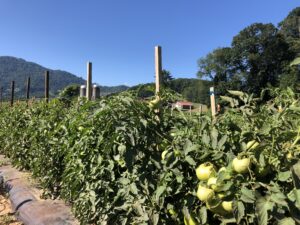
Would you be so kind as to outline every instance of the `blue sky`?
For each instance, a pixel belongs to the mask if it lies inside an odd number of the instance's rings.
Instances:
[[[163,67],[171,72],[174,77],[182,77],[195,78],[197,71],[197,60],[216,48],[230,45],[233,36],[245,27],[255,22],[272,23],[277,24],[294,8],[300,5],[298,0],[165,0],[10,0],[0,0],[0,55],[6,55],[18,57],[37,63],[49,68],[65,70],[85,78],[87,61],[93,62],[93,71],[94,81],[102,85],[114,85],[123,84],[132,85],[147,82],[152,82],[154,78],[154,45],[161,45],[163,54]]]

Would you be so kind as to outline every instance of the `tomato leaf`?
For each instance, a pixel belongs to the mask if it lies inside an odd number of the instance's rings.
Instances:
[[[196,162],[194,160],[191,156],[186,156],[185,159],[191,166],[196,166]]]
[[[161,195],[165,192],[167,187],[163,185],[164,186],[160,186],[157,188],[155,198],[156,198],[156,202],[159,202],[159,199]]]
[[[283,182],[289,180],[287,179],[291,178],[291,171],[286,171],[284,172],[279,172],[278,175],[278,180]]]
[[[201,224],[206,224],[207,222],[207,210],[205,206],[202,206],[199,212],[199,216],[201,220]]]
[[[247,187],[243,187],[241,190],[241,194],[242,194],[240,199],[244,202],[247,203],[253,203],[255,202],[255,198],[254,191],[251,190],[246,188]]]
[[[240,223],[245,214],[245,209],[244,204],[240,201],[238,201],[237,204],[237,210],[233,211],[235,212],[235,216],[237,224],[241,224]]]
[[[273,205],[270,201],[268,196],[266,197],[259,197],[257,201],[256,202],[256,213],[258,220],[258,224],[261,225],[267,225],[268,223],[268,210],[269,210],[273,209]]]
[[[291,217],[287,217],[285,218],[284,218],[278,221],[278,225],[296,225],[296,223]]]

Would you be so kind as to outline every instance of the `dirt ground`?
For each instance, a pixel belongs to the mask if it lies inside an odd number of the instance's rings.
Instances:
[[[14,216],[12,212],[11,206],[9,201],[3,192],[0,191],[0,225],[22,225],[22,223],[18,222]]]

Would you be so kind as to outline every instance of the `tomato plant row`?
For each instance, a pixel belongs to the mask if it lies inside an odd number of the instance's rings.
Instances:
[[[39,178],[47,193],[55,197],[60,197],[72,203],[75,214],[83,224],[93,223],[98,224],[222,224],[230,223],[245,224],[294,224],[299,223],[300,201],[300,169],[298,162],[300,151],[299,143],[300,135],[300,105],[298,96],[290,90],[276,90],[267,90],[269,102],[265,102],[266,94],[259,98],[240,92],[230,92],[228,96],[222,98],[231,106],[215,119],[205,115],[188,115],[178,112],[172,114],[166,105],[174,96],[166,92],[149,103],[139,100],[131,93],[125,93],[104,99],[99,102],[89,102],[79,101],[67,106],[59,100],[53,100],[49,104],[36,103],[29,107],[21,105],[11,108],[3,106],[0,110],[0,147],[2,152],[12,159],[14,165],[32,172],[35,177]]]

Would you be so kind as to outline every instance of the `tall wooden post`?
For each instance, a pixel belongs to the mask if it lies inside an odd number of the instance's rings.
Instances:
[[[2,106],[2,102],[3,92],[3,87],[1,85],[0,90],[0,106]]]
[[[27,78],[26,89],[26,99],[28,105],[28,101],[30,96],[30,77]]]
[[[48,104],[49,100],[49,71],[46,71],[45,74],[45,100]]]
[[[12,81],[11,84],[11,94],[10,105],[13,106],[14,100],[14,93],[15,85],[15,81]]]
[[[298,27],[299,36],[300,38],[300,17],[299,15],[297,19],[298,25],[297,23]]]
[[[156,94],[160,92],[160,90],[162,83],[162,60],[161,47],[159,46],[155,46],[155,73],[156,81],[155,79],[156,83]]]
[[[92,64],[93,63],[89,62],[87,64],[87,78],[86,93],[87,100],[91,100],[92,92]]]
[[[210,87],[210,99],[211,105],[212,117],[215,117],[216,113],[216,109],[215,98],[214,87]]]

